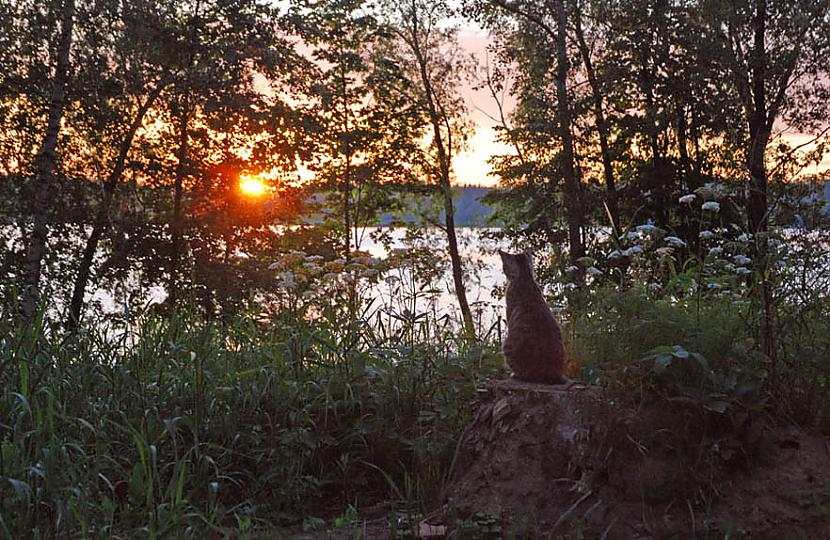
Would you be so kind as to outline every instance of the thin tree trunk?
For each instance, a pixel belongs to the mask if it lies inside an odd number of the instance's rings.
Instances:
[[[583,214],[581,204],[579,180],[576,171],[575,164],[573,140],[571,132],[571,115],[567,90],[568,59],[566,45],[567,19],[564,0],[555,0],[557,20],[557,77],[556,84],[558,123],[559,136],[562,144],[561,167],[564,184],[564,198],[568,228],[571,261],[574,262],[585,255],[581,234]]]
[[[183,190],[183,181],[186,174],[186,165],[188,153],[188,132],[190,116],[189,111],[185,110],[181,113],[179,131],[179,144],[177,152],[177,165],[175,173],[174,194],[174,207],[171,225],[171,255],[169,273],[168,300],[169,305],[174,308],[178,299],[178,269],[180,260],[183,228],[182,206]]]
[[[698,125],[698,117],[696,107],[693,100],[691,111],[691,117],[690,132],[693,142],[694,154],[693,167],[694,171],[698,176],[702,174],[703,171],[701,163],[702,159],[701,154],[700,141],[700,137]]]
[[[685,107],[679,104],[677,105],[677,121],[676,125],[678,150],[683,171],[684,178],[687,190],[690,186],[688,184],[688,175],[691,169],[691,161],[688,150],[688,127]]]
[[[81,321],[86,288],[90,279],[93,260],[101,239],[109,223],[109,213],[120,181],[126,166],[126,161],[136,133],[140,127],[146,114],[160,95],[167,83],[160,83],[150,94],[144,103],[139,108],[120,145],[119,152],[115,165],[105,181],[103,187],[103,197],[93,223],[93,227],[82,254],[73,288],[66,324],[68,329],[77,328]]]
[[[413,1],[411,8],[412,26],[408,42],[418,63],[419,73],[430,122],[433,132],[433,143],[437,152],[438,162],[437,174],[441,192],[444,199],[445,223],[454,287],[466,334],[472,339],[476,338],[473,316],[467,299],[463,276],[463,267],[456,234],[450,177],[451,166],[452,136],[447,115],[437,100],[427,68],[427,60],[421,47],[417,9]],[[447,141],[442,131],[442,124],[445,124]]]
[[[344,232],[345,236],[344,241],[344,257],[348,264],[351,259],[351,229],[352,225],[351,206],[352,193],[351,192],[351,162],[352,154],[350,141],[349,102],[348,85],[345,71],[341,72],[343,96],[343,129],[345,157],[345,162],[343,178],[343,188]]]
[[[766,92],[765,88],[767,56],[765,45],[766,15],[766,0],[758,0],[757,5],[754,24],[754,44],[751,64],[753,93],[753,110],[749,120],[750,137],[747,157],[750,176],[748,200],[749,222],[750,230],[755,233],[765,231],[767,227],[767,175],[764,157],[770,134],[767,124],[767,115]]]
[[[595,122],[600,144],[600,151],[607,194],[606,202],[612,223],[612,227],[615,231],[619,231],[619,222],[616,186],[608,139],[608,127],[604,112],[604,97],[593,64],[589,48],[586,43],[581,22],[581,13],[577,10],[575,17],[575,23],[577,42],[592,93]]]
[[[50,99],[49,112],[45,136],[37,157],[37,167],[34,190],[34,203],[33,212],[34,224],[23,268],[23,291],[21,301],[21,313],[25,324],[32,324],[38,308],[39,296],[38,292],[42,268],[42,262],[46,248],[48,232],[47,226],[49,198],[54,195],[51,191],[56,164],[56,152],[59,130],[64,111],[65,97],[69,69],[75,13],[75,0],[65,0],[61,24],[61,32],[54,78]]]

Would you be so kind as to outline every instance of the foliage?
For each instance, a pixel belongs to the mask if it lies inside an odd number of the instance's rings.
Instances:
[[[476,359],[457,349],[451,334],[420,334],[415,347],[399,345],[398,333],[362,323],[357,330],[361,346],[345,350],[336,344],[342,320],[317,319],[313,325],[283,315],[264,323],[247,314],[224,325],[184,314],[167,319],[150,316],[91,327],[81,335],[67,336],[53,326],[35,334],[15,333],[6,320],[1,343],[3,390],[0,412],[2,419],[2,526],[6,536],[80,534],[87,536],[177,536],[228,527],[245,528],[294,523],[291,516],[334,501],[367,503],[388,493],[394,500],[429,501],[439,496],[465,417],[463,405],[472,398],[474,379],[470,368]],[[423,329],[440,328],[434,321],[421,320]]]

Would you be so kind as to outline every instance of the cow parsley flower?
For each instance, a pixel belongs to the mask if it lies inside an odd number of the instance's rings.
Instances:
[[[702,240],[708,240],[712,239],[716,237],[716,234],[710,230],[704,230],[699,233],[699,238]]]
[[[752,262],[752,259],[746,256],[742,255],[737,255],[733,257],[734,262],[738,264],[743,266],[747,265]]]
[[[695,194],[686,194],[688,195],[681,196],[678,200],[679,203],[684,204],[690,204],[695,200],[696,196]]]
[[[720,204],[718,202],[714,201],[706,201],[708,202],[704,202],[702,206],[702,210],[706,211],[710,211],[715,213],[719,212],[720,208]]]
[[[681,239],[675,236],[668,236],[664,238],[665,242],[674,247],[681,248],[686,246],[686,243]]]

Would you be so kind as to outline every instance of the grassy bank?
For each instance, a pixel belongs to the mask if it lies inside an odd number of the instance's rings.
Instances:
[[[468,351],[450,335],[433,335],[412,347],[396,346],[388,340],[372,343],[368,334],[361,334],[360,347],[345,349],[330,335],[336,328],[293,324],[281,319],[258,323],[245,315],[224,326],[181,315],[172,319],[148,318],[135,333],[123,333],[118,340],[104,337],[104,327],[95,327],[75,337],[52,331],[22,336],[7,326],[2,333],[2,441],[0,494],[3,536],[16,538],[25,530],[37,537],[70,534],[88,537],[174,537],[226,526],[247,530],[286,525],[320,526],[316,517],[390,496],[404,509],[415,510],[438,499],[450,466],[457,437],[464,426],[479,366],[487,353]]]

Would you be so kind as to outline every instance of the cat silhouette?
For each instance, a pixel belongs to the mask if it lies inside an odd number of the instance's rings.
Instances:
[[[513,372],[513,377],[522,381],[553,384],[562,384],[568,381],[563,375],[565,356],[562,332],[544,298],[541,290],[534,278],[532,258],[530,252],[512,254],[499,250],[508,284],[506,294],[507,335],[504,341],[502,350],[506,362]]]

